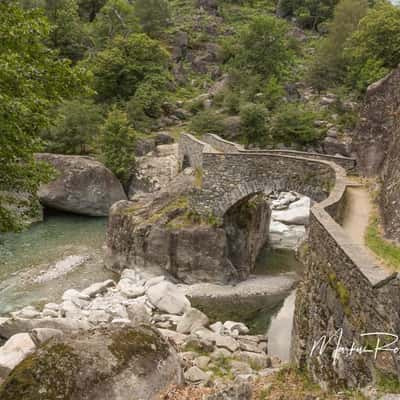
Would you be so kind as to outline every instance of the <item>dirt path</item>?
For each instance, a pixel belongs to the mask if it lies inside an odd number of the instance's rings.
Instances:
[[[372,204],[367,189],[364,187],[348,187],[346,193],[346,206],[342,225],[345,232],[349,235],[353,242],[364,245],[365,243],[364,236],[369,223],[369,219],[372,211]]]

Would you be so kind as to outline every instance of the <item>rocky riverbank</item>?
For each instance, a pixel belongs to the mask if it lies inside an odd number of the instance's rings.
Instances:
[[[280,360],[267,355],[267,338],[263,335],[249,335],[249,330],[243,323],[231,321],[221,321],[211,324],[207,316],[192,306],[183,289],[169,281],[163,276],[152,277],[147,274],[125,269],[118,284],[112,280],[96,283],[81,291],[70,289],[65,292],[60,303],[48,303],[40,310],[30,306],[15,312],[9,317],[0,319],[0,336],[5,342],[0,349],[0,377],[4,382],[2,391],[6,393],[18,369],[13,369],[27,357],[42,357],[44,350],[52,355],[54,350],[47,343],[72,346],[74,354],[87,360],[87,356],[80,353],[83,348],[74,344],[81,335],[80,343],[85,343],[92,349],[92,337],[109,337],[114,330],[125,332],[143,325],[152,326],[155,335],[162,335],[178,354],[179,366],[182,370],[185,382],[192,385],[218,386],[231,384],[236,379],[254,380],[259,376],[268,375],[280,367]],[[121,384],[132,386],[132,378],[125,375]],[[180,382],[177,378],[164,381],[169,383]],[[117,399],[125,399],[132,398],[122,396]]]

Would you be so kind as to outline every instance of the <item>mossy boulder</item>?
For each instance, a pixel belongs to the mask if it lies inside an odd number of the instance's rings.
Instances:
[[[51,339],[17,366],[6,379],[0,389],[0,399],[5,400],[119,400],[150,399],[170,384],[180,384],[182,377],[182,373],[176,352],[161,336],[158,331],[146,326],[133,328],[105,328],[76,333],[68,337]]]

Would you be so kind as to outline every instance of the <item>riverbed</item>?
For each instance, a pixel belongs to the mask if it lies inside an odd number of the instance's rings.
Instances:
[[[5,234],[0,237],[0,315],[31,304],[40,304],[59,300],[64,291],[70,288],[83,289],[92,283],[104,280],[115,276],[103,267],[103,254],[107,219],[81,216],[56,212],[47,212],[44,222],[35,224],[28,229],[20,233]]]

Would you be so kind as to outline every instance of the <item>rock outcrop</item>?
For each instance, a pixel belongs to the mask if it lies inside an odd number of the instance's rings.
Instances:
[[[227,282],[246,278],[249,274],[260,249],[267,242],[269,222],[269,206],[266,200],[258,197],[250,196],[253,200],[249,203],[250,198],[234,207],[222,222],[211,215],[207,218],[200,217],[192,212],[188,203],[189,192],[193,189],[198,179],[183,172],[164,189],[156,193],[144,195],[135,202],[119,202],[112,209],[110,216],[107,239],[108,254],[107,265],[114,270],[120,271],[124,268],[140,267],[160,273],[160,268],[187,284],[200,281]]]
[[[153,399],[158,392],[171,384],[180,384],[182,380],[181,366],[176,352],[160,334],[157,330],[144,326],[133,328],[129,327],[117,328],[101,328],[91,331],[75,333],[69,336],[54,337],[39,347],[37,351],[30,355],[13,370],[0,388],[0,399],[5,400],[30,400],[39,399],[48,400],[57,398],[67,400],[110,400]]]
[[[400,240],[400,165],[399,161],[400,141],[400,67],[399,67],[381,80],[373,84],[368,88],[361,120],[354,139],[360,171],[366,176],[378,176],[382,184],[379,196],[379,201],[385,233],[389,238]]]
[[[42,185],[38,192],[38,196],[42,204],[48,207],[64,211],[91,216],[107,216],[110,208],[115,202],[126,199],[125,193],[121,184],[115,176],[101,163],[89,157],[52,154],[43,153],[36,156],[38,160],[47,162],[55,168],[58,175],[55,180],[46,185]]]

